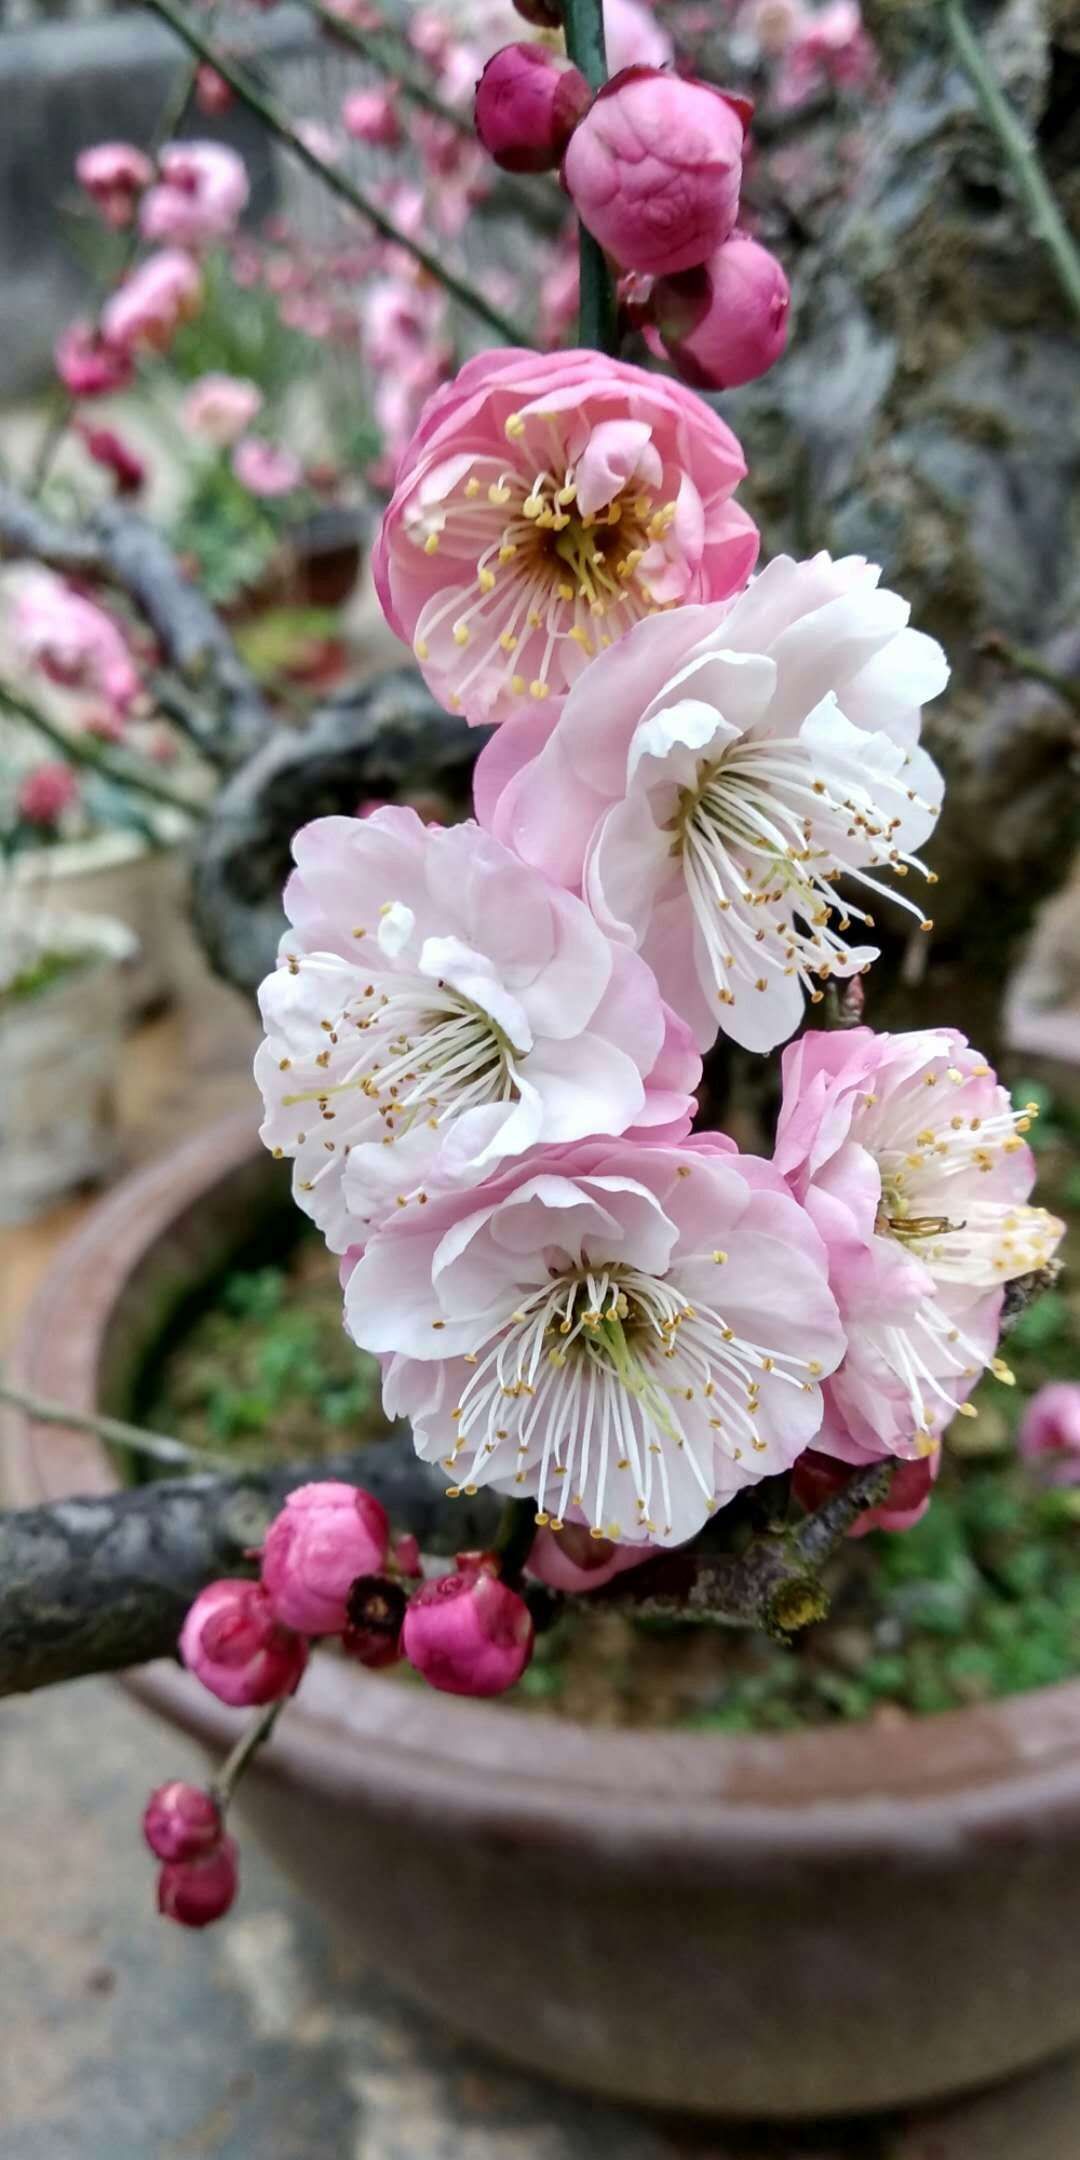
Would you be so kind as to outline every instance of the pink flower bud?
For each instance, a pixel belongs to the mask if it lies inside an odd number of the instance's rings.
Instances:
[[[209,1852],[197,1858],[166,1863],[161,1869],[158,1880],[158,1909],[161,1914],[186,1927],[201,1928],[223,1917],[233,1904],[238,1886],[237,1848],[233,1839],[225,1838]]]
[[[24,775],[16,790],[16,808],[19,815],[27,824],[46,830],[54,828],[62,815],[78,798],[78,784],[70,767],[60,759],[39,764]]]
[[[128,387],[133,377],[134,369],[128,349],[113,344],[87,321],[77,321],[61,334],[54,349],[55,363],[61,382],[73,397],[83,398],[110,394]]]
[[[596,1538],[585,1524],[568,1523],[557,1533],[545,1528],[538,1531],[527,1561],[528,1572],[549,1587],[564,1593],[580,1594],[600,1589],[625,1570],[640,1566],[661,1548],[645,1543],[632,1546],[620,1545],[603,1538]]]
[[[581,221],[623,268],[668,275],[704,262],[725,240],[736,222],[742,169],[743,122],[725,95],[708,85],[647,68],[630,67],[605,84],[575,129],[566,152],[562,175]]]
[[[187,1616],[180,1637],[180,1651],[184,1664],[221,1700],[235,1707],[263,1705],[293,1692],[307,1663],[308,1645],[277,1620],[265,1591],[257,1584],[240,1580],[221,1580],[199,1593]]]
[[[860,1513],[847,1535],[858,1539],[874,1529],[897,1533],[912,1528],[926,1512],[940,1464],[940,1448],[933,1456],[911,1461],[895,1461],[892,1480],[884,1501]],[[810,1449],[799,1458],[792,1471],[792,1490],[800,1505],[812,1513],[850,1481],[857,1467]]]
[[[1025,1410],[1018,1433],[1018,1445],[1021,1456],[1030,1463],[1039,1462],[1049,1472],[1054,1483],[1066,1485],[1080,1482],[1080,1383],[1061,1381],[1047,1384],[1039,1389]]]
[[[474,1568],[426,1582],[412,1596],[406,1611],[402,1635],[403,1654],[433,1687],[453,1694],[482,1697],[503,1693],[517,1682],[531,1658],[534,1632],[531,1616],[523,1598],[485,1570]]]
[[[209,116],[216,116],[228,111],[235,99],[231,85],[217,70],[204,62],[198,69],[196,81],[195,101],[200,111]]]
[[[347,1603],[348,1624],[342,1633],[342,1647],[346,1654],[370,1669],[380,1669],[398,1661],[402,1654],[400,1637],[407,1604],[407,1594],[400,1583],[385,1575],[367,1575],[352,1584]]]
[[[117,230],[131,223],[137,198],[154,178],[153,166],[145,154],[133,145],[123,142],[104,142],[91,146],[79,153],[75,163],[76,177],[93,201],[107,224]]]
[[[277,1619],[306,1635],[339,1634],[349,1621],[349,1591],[358,1578],[379,1575],[385,1563],[389,1541],[389,1524],[385,1509],[370,1493],[345,1483],[329,1480],[309,1483],[291,1494],[267,1533],[262,1556],[261,1579]]]
[[[417,1538],[411,1533],[404,1533],[395,1540],[392,1549],[392,1565],[401,1576],[412,1579],[419,1579],[422,1574],[422,1569],[419,1544]]]
[[[118,495],[125,496],[134,495],[140,491],[146,481],[146,465],[115,430],[108,428],[96,428],[77,421],[77,430],[89,456],[111,474]]]
[[[790,289],[782,266],[768,250],[746,235],[734,234],[700,270],[657,280],[652,297],[653,315],[670,358],[683,379],[698,389],[730,389],[755,379],[768,370],[782,354],[787,343]]]
[[[161,1860],[171,1862],[188,1861],[209,1852],[220,1843],[223,1830],[222,1819],[217,1805],[210,1793],[181,1780],[174,1780],[156,1789],[151,1795],[143,1816],[144,1837],[152,1853]]]
[[[579,70],[539,44],[515,43],[503,47],[488,61],[477,84],[474,108],[476,132],[483,147],[501,168],[514,172],[540,172],[554,169],[561,160],[574,127],[590,103],[590,90]]]
[[[343,102],[341,116],[346,132],[355,140],[379,147],[394,149],[402,140],[401,126],[395,101],[387,89],[365,88],[350,93]]]

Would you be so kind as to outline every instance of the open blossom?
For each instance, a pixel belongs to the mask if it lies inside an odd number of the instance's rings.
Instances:
[[[346,1251],[373,1217],[413,1200],[426,1208],[429,1194],[450,1181],[472,1184],[536,1143],[560,1143],[632,1127],[680,1134],[688,1129],[700,1064],[684,1030],[664,1011],[650,972],[636,956],[606,939],[582,904],[469,823],[446,829],[425,827],[413,809],[389,806],[361,819],[329,817],[303,828],[292,843],[298,868],[285,892],[292,927],[283,940],[279,965],[259,992],[267,1037],[255,1061],[267,1113],[261,1136],[275,1152],[294,1159],[294,1194],[336,1251]]]
[[[776,101],[781,108],[797,108],[825,82],[850,91],[864,89],[873,82],[878,67],[875,47],[864,27],[858,0],[831,0],[818,11],[800,9],[785,47],[774,90]]]
[[[154,169],[146,155],[136,147],[124,142],[104,142],[89,147],[78,154],[75,164],[76,177],[93,201],[107,224],[118,229],[132,223],[137,198],[154,177]]]
[[[768,1164],[738,1157],[732,1144],[712,1135],[674,1147],[624,1139],[537,1152],[476,1192],[455,1192],[388,1220],[350,1271],[346,1287],[346,1324],[357,1343],[381,1356],[387,1414],[408,1416],[420,1457],[443,1463],[453,1492],[491,1485],[514,1496],[535,1495],[540,1527],[578,1520],[617,1544],[680,1544],[743,1486],[788,1469],[818,1433],[822,1408],[819,1380],[838,1364],[844,1343],[819,1236]]]
[[[175,142],[164,147],[159,158],[159,180],[144,196],[140,212],[140,228],[146,240],[182,248],[202,248],[231,235],[249,198],[249,182],[242,157],[225,145],[208,142]]]
[[[107,301],[102,311],[101,324],[105,339],[129,353],[145,350],[164,352],[182,322],[195,314],[202,298],[202,279],[198,268],[189,255],[178,249],[165,249],[146,258]]]
[[[1017,1113],[984,1059],[956,1031],[944,1029],[880,1035],[861,1027],[849,1032],[807,1033],[784,1053],[782,1105],[774,1161],[817,1224],[829,1250],[830,1280],[849,1336],[845,1361],[828,1384],[820,1449],[849,1461],[933,1456],[943,1430],[989,1364],[1008,1378],[995,1359],[1004,1283],[1047,1263],[1063,1229],[1044,1209],[1026,1204],[1034,1181],[1034,1161],[1023,1139],[1031,1112]]]
[[[283,445],[276,445],[256,437],[246,437],[237,444],[232,457],[232,468],[237,479],[256,497],[271,499],[292,492],[304,480],[303,467],[293,452]]]
[[[834,561],[824,554],[802,563],[778,557],[730,607],[688,608],[640,624],[575,687],[545,741],[532,715],[519,716],[483,752],[476,777],[480,819],[515,850],[585,896],[608,934],[633,941],[653,969],[664,997],[707,1049],[718,1028],[751,1050],[766,1051],[790,1035],[827,978],[849,976],[870,964],[877,948],[847,941],[853,919],[869,928],[873,919],[853,898],[838,898],[839,878],[862,899],[890,896],[924,922],[919,909],[880,883],[882,870],[905,873],[936,821],[941,795],[940,775],[917,743],[921,703],[943,688],[948,672],[939,647],[907,627],[908,607],[896,594],[876,589],[879,572],[858,557]]]
[[[94,602],[77,593],[49,571],[36,570],[25,577],[15,599],[9,622],[14,646],[26,665],[39,669],[53,683],[64,688],[85,691],[102,698],[111,712],[123,716],[140,693],[142,683],[123,635],[110,616]]]
[[[746,469],[738,442],[723,422],[683,386],[587,350],[541,355],[517,350],[480,354],[428,402],[403,461],[375,550],[373,569],[384,612],[397,633],[411,643],[429,685],[439,698],[474,722],[503,721],[527,699],[561,701],[592,656],[620,638],[642,617],[687,601],[719,600],[742,587],[755,561],[759,536],[749,516],[729,499]]]
[[[215,448],[230,447],[242,435],[261,409],[263,397],[256,384],[249,380],[212,371],[198,378],[185,395],[181,407],[182,422],[198,439]]]
[[[719,89],[658,70],[631,68],[604,84],[570,138],[563,166],[564,181],[582,223],[624,269],[669,275],[703,262],[723,244],[736,222],[742,173],[743,119]]]
[[[58,337],[54,350],[55,365],[61,381],[73,398],[85,398],[112,394],[130,386],[134,371],[130,352],[124,347],[111,343],[96,326],[84,320],[78,320],[67,327]]]

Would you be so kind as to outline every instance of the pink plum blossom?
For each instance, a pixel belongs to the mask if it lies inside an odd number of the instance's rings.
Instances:
[[[106,223],[117,230],[132,223],[138,197],[154,178],[154,169],[148,157],[133,145],[123,142],[103,142],[84,149],[76,158],[75,171],[79,183],[90,196]]]
[[[303,467],[295,454],[283,445],[275,445],[256,437],[246,437],[237,444],[232,457],[232,468],[237,479],[254,495],[261,498],[275,498],[291,492],[303,481]]]
[[[139,493],[146,482],[147,470],[144,460],[115,429],[90,426],[77,420],[76,430],[90,458],[111,475],[118,495],[127,496]]]
[[[482,146],[500,167],[513,172],[543,172],[558,166],[576,123],[589,105],[591,93],[583,75],[565,59],[532,42],[505,45],[487,62],[476,88],[474,112],[476,131]]]
[[[515,1496],[535,1495],[539,1528],[580,1521],[615,1544],[681,1544],[742,1487],[788,1469],[817,1435],[823,1410],[819,1381],[838,1365],[844,1345],[820,1237],[769,1164],[738,1156],[731,1142],[711,1134],[673,1146],[624,1139],[535,1151],[474,1192],[457,1191],[390,1218],[370,1239],[345,1284],[346,1326],[358,1344],[381,1357],[387,1415],[409,1417],[419,1456],[443,1464],[453,1493],[488,1485]]]
[[[342,120],[346,133],[355,140],[375,146],[394,149],[402,142],[402,133],[396,98],[388,88],[372,86],[353,91],[345,98],[342,108]]]
[[[532,1618],[523,1597],[484,1568],[467,1568],[424,1583],[408,1602],[402,1632],[402,1648],[409,1661],[435,1689],[452,1694],[485,1698],[499,1694],[514,1686],[532,1657],[534,1634]]]
[[[783,63],[776,80],[774,98],[781,109],[797,107],[826,83],[850,91],[866,90],[873,82],[878,68],[875,48],[864,27],[858,0],[830,0],[826,6],[816,12],[810,9],[800,10],[784,48]]]
[[[229,110],[234,101],[234,93],[230,84],[217,70],[206,62],[198,67],[195,92],[195,101],[200,111],[208,116],[217,117]]]
[[[828,1383],[820,1450],[855,1463],[886,1455],[915,1459],[934,1455],[943,1430],[989,1364],[1009,1378],[995,1358],[1004,1283],[1045,1264],[1062,1235],[1062,1225],[1040,1208],[1026,1205],[1034,1180],[1034,1161],[1023,1139],[1031,1114],[1015,1112],[987,1063],[955,1030],[941,1029],[891,1035],[861,1029],[804,1035],[784,1053],[782,1105],[773,1160],[815,1222],[828,1248],[830,1279],[849,1338],[844,1362]]]
[[[104,610],[49,572],[37,569],[26,577],[15,599],[10,621],[14,646],[27,666],[38,669],[55,685],[100,696],[112,712],[122,717],[129,710],[143,686],[122,632]]]
[[[181,323],[196,313],[202,298],[202,279],[198,268],[190,256],[179,249],[165,249],[146,258],[105,303],[100,321],[105,340],[131,353],[166,350]]]
[[[181,248],[201,249],[230,237],[249,198],[249,182],[243,160],[233,149],[218,143],[184,141],[165,145],[159,156],[159,180],[144,196],[140,212],[140,231],[151,242]]]
[[[79,790],[77,780],[69,765],[62,760],[52,760],[33,766],[19,781],[15,796],[16,813],[25,823],[47,831],[56,828],[64,814],[78,800]]]
[[[433,693],[472,722],[503,721],[530,699],[556,709],[593,655],[622,637],[644,615],[688,601],[718,600],[739,589],[753,566],[759,538],[750,516],[729,499],[746,469],[736,437],[700,399],[680,385],[588,350],[542,355],[512,349],[480,354],[428,402],[403,460],[375,547],[373,572],[385,615],[398,634],[411,643]]]
[[[530,1551],[527,1565],[529,1574],[555,1590],[574,1595],[590,1592],[603,1587],[629,1568],[640,1566],[658,1549],[648,1544],[631,1546],[615,1545],[602,1537],[596,1537],[583,1523],[565,1522],[560,1530],[554,1531],[549,1527],[538,1530]]]
[[[330,816],[300,830],[292,846],[297,867],[284,896],[289,920],[276,971],[261,985],[260,1004],[267,1033],[254,1068],[267,1108],[261,1137],[274,1152],[294,1160],[294,1197],[321,1227],[332,1250],[345,1252],[387,1208],[414,1214],[441,1185],[474,1184],[526,1149],[629,1128],[680,1135],[688,1130],[700,1065],[685,1029],[665,1012],[650,971],[629,949],[607,940],[583,905],[470,823],[445,829],[425,826],[411,808],[394,806],[358,819]]]
[[[563,166],[563,178],[581,222],[624,269],[667,275],[696,266],[714,253],[732,231],[738,211],[744,128],[738,113],[719,90],[707,84],[652,70],[629,68],[605,84],[570,138]]]
[[[389,1523],[384,1507],[367,1491],[338,1481],[324,1480],[307,1484],[292,1492],[265,1535],[260,1576],[276,1619],[306,1636],[340,1634],[348,1622],[348,1594],[357,1578],[379,1572],[386,1560],[389,1543]]]
[[[71,324],[57,339],[54,356],[57,372],[65,388],[74,399],[113,394],[129,386],[134,373],[131,355],[126,348],[111,343],[96,326],[83,319]]]
[[[749,1049],[767,1051],[790,1035],[822,982],[867,968],[877,948],[845,941],[853,918],[869,927],[873,920],[852,897],[841,903],[835,882],[843,876],[866,897],[889,893],[880,871],[919,863],[911,851],[931,833],[940,807],[941,778],[918,744],[921,703],[943,689],[948,670],[937,644],[906,627],[909,609],[897,595],[877,589],[878,570],[861,560],[820,555],[801,564],[779,557],[730,605],[682,608],[638,624],[576,685],[550,732],[523,714],[495,737],[478,761],[476,795],[479,819],[514,850],[584,896],[608,934],[633,943],[653,969],[664,997],[707,1049],[719,1028]]]
[[[1031,1465],[1047,1471],[1055,1483],[1068,1484],[1080,1483],[1080,1382],[1057,1381],[1040,1387],[1026,1408],[1017,1434],[1020,1455]]]
[[[262,393],[253,381],[218,372],[211,372],[197,379],[186,393],[181,406],[181,417],[186,428],[201,441],[215,448],[230,447],[243,434],[261,409],[263,401]]]
[[[262,1705],[294,1692],[309,1657],[306,1642],[278,1622],[266,1593],[257,1583],[227,1579],[214,1582],[198,1594],[187,1615],[180,1636],[179,1648],[183,1662],[212,1694],[235,1708]]]
[[[782,266],[768,250],[746,234],[734,233],[699,270],[686,273],[683,280],[658,280],[652,295],[652,309],[668,356],[684,380],[701,389],[731,389],[758,378],[779,359],[787,343],[790,289]],[[680,302],[692,310],[689,322],[681,326],[678,314]]]

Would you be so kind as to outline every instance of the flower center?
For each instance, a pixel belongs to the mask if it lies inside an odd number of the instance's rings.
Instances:
[[[562,683],[561,648],[570,640],[587,659],[625,633],[638,619],[671,603],[657,601],[649,589],[648,572],[659,563],[675,514],[675,502],[658,502],[653,491],[633,477],[602,507],[584,512],[578,500],[578,483],[553,420],[515,415],[507,423],[507,457],[475,454],[470,468],[437,503],[413,505],[405,520],[411,540],[431,556],[440,550],[470,565],[476,588],[472,597],[458,585],[422,612],[414,647],[418,660],[428,660],[434,641],[448,633],[463,655],[452,703],[456,706],[481,675],[495,670],[501,687],[517,697],[545,698]]]
[[[461,1480],[448,1488],[452,1497],[476,1491],[476,1478],[537,1485],[537,1524],[561,1528],[565,1506],[583,1512],[595,1535],[618,1539],[622,1525],[607,1518],[608,1486],[616,1472],[629,1476],[639,1533],[655,1534],[671,1526],[670,1466],[682,1454],[712,1513],[717,1505],[713,1454],[717,1446],[734,1461],[767,1451],[758,1429],[762,1372],[793,1386],[810,1387],[821,1366],[741,1338],[714,1307],[689,1304],[671,1281],[655,1278],[624,1262],[587,1263],[552,1271],[548,1283],[533,1291],[495,1334],[464,1359],[473,1369],[453,1414],[457,1438],[443,1465]]]
[[[824,996],[817,983],[868,966],[871,955],[851,947],[845,938],[853,919],[872,929],[873,917],[852,902],[842,906],[834,885],[841,875],[913,912],[925,931],[932,927],[919,908],[869,874],[877,866],[890,867],[903,877],[911,865],[934,881],[918,859],[892,845],[900,817],[887,815],[863,786],[846,776],[843,792],[816,773],[809,750],[796,740],[740,740],[715,761],[702,761],[694,788],[681,788],[671,825],[673,854],[681,859],[688,895],[711,963],[720,1004],[734,1005],[740,984],[764,993],[778,976],[797,976],[815,1004]],[[910,799],[908,791],[895,782],[895,792]]]

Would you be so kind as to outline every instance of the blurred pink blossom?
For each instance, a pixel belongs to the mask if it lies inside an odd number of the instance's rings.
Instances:
[[[202,296],[202,277],[192,257],[180,249],[167,249],[148,256],[109,299],[102,310],[101,327],[106,341],[129,352],[165,350],[182,322],[197,313]]]
[[[298,458],[289,450],[256,437],[247,437],[238,443],[233,453],[232,468],[237,478],[252,494],[262,498],[275,498],[289,493],[300,485],[303,478],[303,468]]]
[[[76,178],[94,202],[105,222],[119,230],[132,222],[138,197],[154,178],[154,169],[146,155],[133,145],[123,142],[104,142],[80,151],[75,164]]]
[[[262,394],[257,385],[249,380],[214,371],[199,378],[186,393],[181,406],[181,417],[184,424],[199,440],[217,448],[230,447],[243,435],[262,407]]]
[[[78,783],[70,767],[60,759],[40,763],[24,775],[16,790],[16,809],[19,816],[28,823],[44,830],[55,829],[64,813],[78,798]]]
[[[208,142],[178,142],[166,146],[159,156],[159,182],[143,197],[139,225],[146,240],[199,250],[231,235],[249,198],[249,182],[243,159],[226,145]]]

